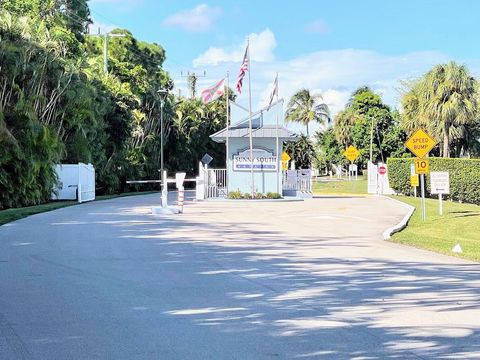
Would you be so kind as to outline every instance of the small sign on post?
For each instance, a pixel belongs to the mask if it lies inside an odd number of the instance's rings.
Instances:
[[[343,152],[343,154],[349,161],[353,163],[358,157],[360,155],[360,151],[355,147],[351,145]]]
[[[423,158],[430,152],[437,143],[431,136],[422,129],[416,130],[405,143],[405,145],[413,154],[419,158],[414,160],[415,168],[415,173],[420,175],[420,179],[422,202],[422,217],[423,221],[426,221],[425,187],[425,176],[428,172],[428,160]]]
[[[429,163],[428,159],[416,159],[414,160],[415,168],[415,173],[418,174],[428,174],[429,172]]]
[[[360,153],[360,151],[355,147],[351,145],[343,152],[343,154],[351,163],[353,166],[353,162],[359,157]],[[352,177],[352,193],[354,190],[354,182]],[[350,176],[350,170],[349,172],[349,178]]]
[[[443,207],[442,198],[443,194],[450,194],[450,189],[449,172],[431,172],[430,174],[431,194],[438,194],[439,198],[439,214],[443,216]]]
[[[437,143],[433,138],[421,129],[419,129],[406,141],[405,145],[413,154],[419,158],[425,157],[433,148]]]

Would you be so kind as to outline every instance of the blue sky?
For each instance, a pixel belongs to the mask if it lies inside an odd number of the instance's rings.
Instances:
[[[160,43],[166,49],[167,59],[165,66],[175,80],[177,87],[184,90],[186,80],[179,75],[188,71],[207,72],[207,77],[199,80],[199,88],[214,83],[228,71],[235,79],[243,55],[246,37],[251,38],[252,76],[252,91],[254,107],[259,107],[267,101],[275,73],[279,73],[280,96],[287,100],[297,90],[303,87],[322,93],[334,114],[341,109],[354,89],[365,84],[379,92],[387,103],[396,107],[401,93],[401,81],[417,77],[437,63],[453,60],[467,64],[474,74],[480,74],[480,1],[468,0],[401,0],[396,1],[382,0],[316,0],[275,1],[271,0],[213,1],[169,0],[165,1],[143,0],[90,0],[90,7],[96,24],[107,30],[116,26],[130,29],[139,39]]]

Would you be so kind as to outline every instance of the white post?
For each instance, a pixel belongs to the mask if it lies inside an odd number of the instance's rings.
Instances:
[[[168,204],[168,189],[167,176],[167,172],[165,169],[162,173],[162,187],[161,200],[161,204],[162,208],[167,208]]]
[[[425,175],[423,173],[421,176],[420,174],[421,186],[421,192],[422,202],[421,200],[422,206],[422,220],[425,221],[426,221],[426,214],[425,195],[425,178],[424,180]]]
[[[229,99],[229,73],[227,70],[227,76],[226,97],[226,117],[227,115],[226,124],[226,176],[226,189],[227,195],[228,197],[229,187],[228,169],[229,163],[229,132],[230,120]]]
[[[280,186],[280,182],[279,175],[280,177],[281,154],[283,154],[283,148],[280,152],[279,145],[279,116],[278,111],[279,113],[278,102],[279,95],[278,86],[278,71],[276,74],[276,81],[274,84],[274,90],[272,91],[276,91],[276,99],[277,103],[276,114],[276,141],[277,163],[277,171],[276,175],[277,185],[277,193],[281,195]]]
[[[249,93],[249,139],[250,151],[251,173],[251,185],[252,187],[251,192],[252,198],[254,198],[255,190],[254,173],[253,168],[254,164],[253,153],[252,120],[252,112],[251,89],[251,65],[250,56],[249,39],[247,39],[248,59],[248,71]]]
[[[443,215],[443,208],[442,199],[442,195],[440,192],[439,197],[439,215]]]

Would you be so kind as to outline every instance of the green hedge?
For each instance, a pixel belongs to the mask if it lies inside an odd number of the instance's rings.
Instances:
[[[480,159],[448,158],[429,158],[429,171],[448,171],[450,178],[450,194],[447,198],[457,201],[478,204],[480,205]],[[390,158],[387,161],[390,186],[397,192],[407,195],[413,194],[413,189],[410,185],[410,166],[413,162],[414,158]],[[428,174],[426,178],[427,188],[427,196],[430,192],[430,179]],[[436,198],[436,195],[431,196]]]

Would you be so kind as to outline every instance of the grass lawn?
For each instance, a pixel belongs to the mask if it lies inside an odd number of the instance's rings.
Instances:
[[[361,177],[360,177],[355,181],[348,181],[348,179],[334,180],[324,179],[326,180],[318,180],[318,182],[313,181],[313,190],[314,194],[367,194],[367,180]]]
[[[426,199],[426,223],[421,220],[421,202],[420,198],[403,197],[394,197],[394,198],[416,207],[416,209],[406,229],[393,235],[391,240],[395,242],[410,245],[415,247],[422,248],[449,255],[456,256],[476,261],[480,261],[480,206],[469,204],[464,204],[447,201],[443,201],[443,217],[438,214],[438,200],[432,199]],[[460,244],[463,250],[462,254],[453,253],[451,250],[456,244]]]
[[[49,211],[55,210],[61,208],[79,204],[75,201],[54,201],[48,203],[34,206],[19,208],[15,208],[3,210],[0,210],[0,226],[7,223],[36,214]],[[97,196],[95,201],[106,200],[119,197],[141,195],[152,193],[154,191],[148,191],[144,192],[137,192],[127,193],[112,195],[107,195]]]

